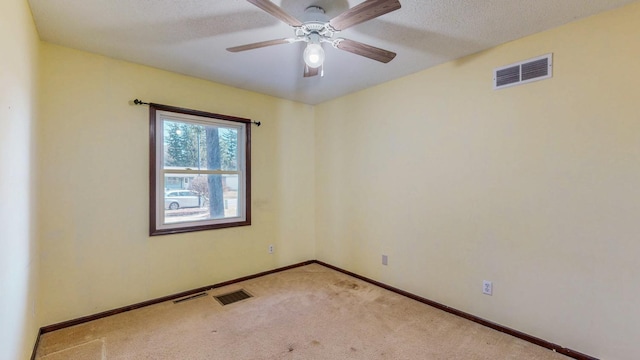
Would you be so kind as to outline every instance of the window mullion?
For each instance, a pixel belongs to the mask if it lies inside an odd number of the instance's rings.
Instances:
[[[201,174],[206,175],[204,174],[219,175],[239,175],[241,171],[217,170],[190,170],[192,169],[187,170],[171,169],[162,169],[163,174],[194,174],[196,175]]]

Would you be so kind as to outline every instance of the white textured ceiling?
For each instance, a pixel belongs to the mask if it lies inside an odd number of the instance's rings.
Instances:
[[[401,9],[340,32],[339,36],[396,52],[397,56],[391,63],[385,64],[326,46],[325,77],[303,78],[302,43],[285,44],[238,53],[227,52],[225,48],[260,41],[292,37],[293,29],[245,0],[29,0],[39,35],[45,41],[217,82],[241,88],[310,104],[315,104],[394,79],[516,39],[629,3],[636,0],[400,0]],[[363,1],[361,0],[272,0],[286,11],[301,20],[305,9],[312,4],[323,7],[330,19]]]

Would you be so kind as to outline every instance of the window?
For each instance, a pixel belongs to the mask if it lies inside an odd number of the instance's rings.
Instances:
[[[228,227],[250,225],[250,120],[150,103],[150,235],[160,235]]]

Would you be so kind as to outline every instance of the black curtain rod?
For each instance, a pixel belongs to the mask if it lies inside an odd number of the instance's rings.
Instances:
[[[152,103],[144,102],[138,99],[134,99],[133,102],[136,105],[149,105]],[[261,122],[257,121],[251,121],[252,124],[254,124],[259,127],[261,124]]]

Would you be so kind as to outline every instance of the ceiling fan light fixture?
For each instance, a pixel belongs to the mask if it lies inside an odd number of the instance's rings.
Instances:
[[[309,43],[306,47],[303,54],[303,57],[305,64],[311,68],[316,68],[320,67],[323,63],[325,58],[325,54],[324,50],[320,44],[314,43]]]

